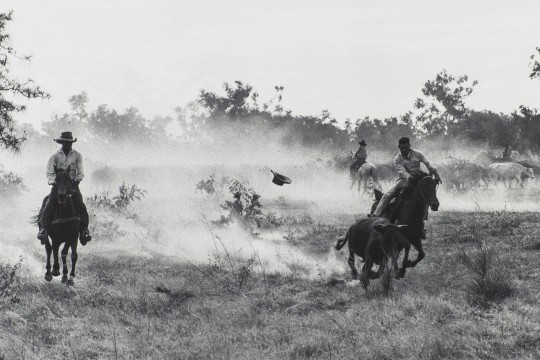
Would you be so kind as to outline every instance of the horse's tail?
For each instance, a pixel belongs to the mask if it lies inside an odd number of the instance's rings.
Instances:
[[[45,207],[48,200],[49,195],[48,195],[43,199],[41,208],[39,209],[35,215],[31,216],[30,221],[31,224],[37,225],[40,223],[42,215],[42,211]]]
[[[41,220],[40,214],[38,211],[38,213],[30,217],[30,223],[34,225],[38,225],[39,224]]]
[[[337,251],[341,250],[346,243],[347,243],[349,235],[349,231],[347,231],[346,235],[338,238],[334,247]]]

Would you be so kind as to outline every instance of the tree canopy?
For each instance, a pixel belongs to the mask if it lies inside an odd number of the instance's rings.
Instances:
[[[31,79],[20,81],[12,77],[10,73],[9,66],[11,60],[30,61],[31,56],[19,56],[10,43],[10,36],[7,30],[7,25],[12,19],[12,11],[5,13],[0,13],[0,147],[14,151],[19,151],[22,143],[26,139],[24,135],[18,134],[15,129],[15,123],[14,114],[25,110],[25,106],[16,104],[13,99],[20,97],[31,99],[32,98],[45,98],[49,96],[45,91],[34,85]]]

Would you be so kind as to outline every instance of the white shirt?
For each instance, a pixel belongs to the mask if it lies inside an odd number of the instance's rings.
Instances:
[[[54,184],[55,176],[54,166],[66,170],[70,165],[70,176],[72,180],[76,181],[80,181],[84,178],[84,174],[83,159],[81,154],[72,148],[66,157],[64,152],[60,149],[51,156],[48,162],[47,167],[47,176],[49,185]]]

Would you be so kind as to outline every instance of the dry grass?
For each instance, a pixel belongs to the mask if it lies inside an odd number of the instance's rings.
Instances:
[[[489,235],[482,240],[497,254],[497,264],[504,263],[504,277],[514,289],[512,297],[504,297],[484,307],[470,301],[471,267],[464,266],[463,251],[473,263],[478,248],[475,241],[450,241],[445,234],[462,219],[475,214],[440,213],[432,217],[428,239],[425,243],[426,258],[402,280],[374,280],[368,293],[348,278],[348,272],[328,278],[303,276],[301,271],[289,274],[269,273],[259,261],[256,252],[247,258],[238,258],[225,252],[202,263],[187,263],[163,256],[134,256],[119,250],[114,253],[97,243],[88,245],[79,260],[79,277],[75,288],[65,287],[56,279],[50,284],[39,279],[18,277],[11,286],[19,301],[0,300],[0,359],[335,359],[532,359],[540,357],[540,309],[537,303],[540,292],[538,285],[539,254],[526,248],[538,242],[534,236],[540,229],[529,214],[516,214],[521,224],[509,235]],[[327,239],[327,249],[334,239]],[[504,290],[497,285],[495,293]]]

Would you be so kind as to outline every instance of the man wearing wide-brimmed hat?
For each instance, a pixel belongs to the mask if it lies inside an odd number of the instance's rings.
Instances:
[[[355,172],[366,162],[367,156],[367,144],[363,138],[359,143],[359,148],[355,154],[353,156],[353,162],[350,167],[350,171]]]
[[[62,132],[59,138],[53,140],[62,145],[61,149],[55,152],[50,158],[47,165],[47,174],[48,182],[52,187],[48,200],[45,206],[40,224],[44,224],[40,228],[37,237],[44,245],[48,236],[48,226],[50,222],[56,206],[54,199],[57,198],[55,183],[55,167],[63,169],[70,169],[70,176],[72,180],[72,199],[76,207],[79,209],[81,217],[84,221],[81,221],[80,236],[81,245],[85,245],[91,238],[87,227],[89,217],[79,188],[79,184],[84,178],[83,156],[77,151],[72,148],[73,143],[78,140],[73,137],[71,132]]]

